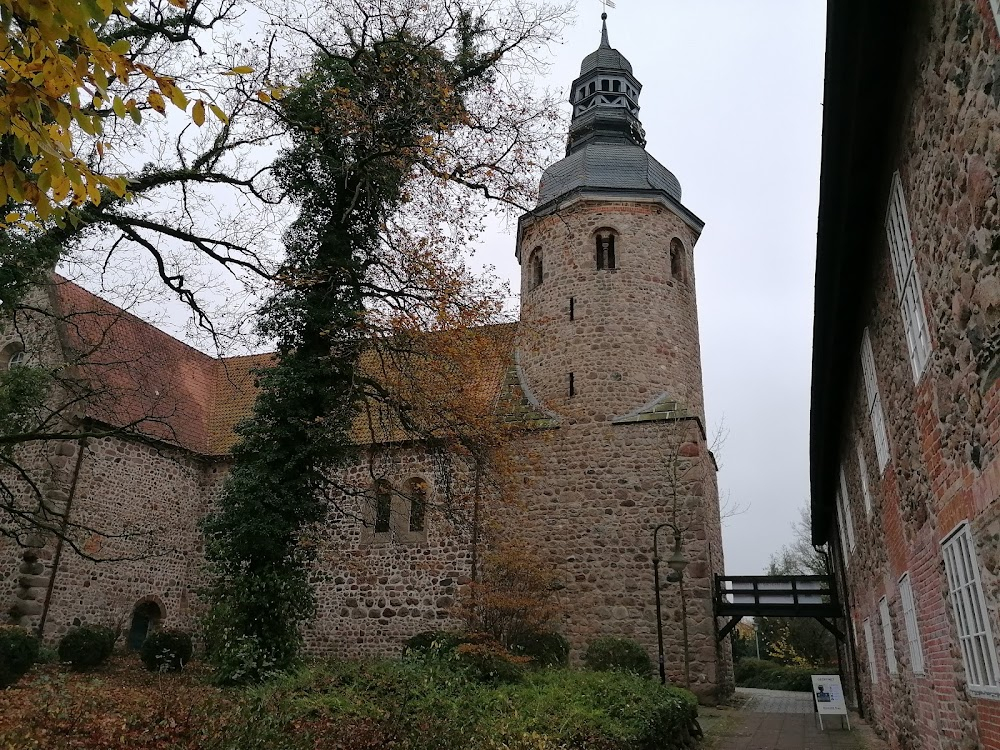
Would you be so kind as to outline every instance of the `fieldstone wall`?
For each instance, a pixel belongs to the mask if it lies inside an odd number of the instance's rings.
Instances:
[[[698,236],[674,213],[659,203],[630,201],[581,201],[554,215],[523,222],[520,252],[522,275],[519,338],[520,361],[528,385],[543,406],[573,419],[601,421],[630,412],[666,392],[696,414],[703,414],[701,367],[692,251]],[[615,232],[616,268],[599,270],[596,263],[596,234],[601,230]],[[679,279],[671,273],[670,244],[678,238],[684,248]],[[538,251],[543,259],[542,284],[535,286],[529,266]],[[573,373],[575,396],[569,396],[569,373]]]
[[[963,521],[971,521],[994,635],[1000,633],[1000,560],[997,552],[1000,533],[1000,353],[1000,202],[997,155],[1000,151],[1000,37],[988,3],[977,0],[933,0],[917,33],[913,80],[897,154],[887,155],[886,177],[900,171],[933,350],[927,370],[914,382],[884,233],[868,240],[882,259],[872,285],[878,292],[870,307],[869,326],[892,456],[884,472],[879,471],[860,369],[854,399],[846,412],[841,454],[858,546],[843,558],[863,697],[878,730],[894,748],[1000,748],[1000,700],[968,690],[945,575],[940,543]],[[914,675],[897,582],[904,572],[910,574],[926,672]],[[883,595],[889,603],[898,675],[888,675],[878,604]],[[862,626],[867,618],[873,631],[877,684],[871,677]],[[866,510],[857,445],[863,450],[873,507],[870,515]]]

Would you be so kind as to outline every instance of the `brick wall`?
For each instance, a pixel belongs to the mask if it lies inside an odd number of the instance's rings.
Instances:
[[[994,20],[987,4],[970,0],[934,0],[917,28],[911,89],[897,154],[887,155],[886,176],[900,170],[933,349],[927,369],[915,384],[884,234],[867,239],[881,260],[876,264],[867,316],[892,457],[883,474],[879,472],[859,364],[854,401],[845,408],[841,452],[856,529],[857,549],[847,555],[847,585],[863,694],[877,729],[894,748],[1000,748],[997,726],[1000,701],[968,691],[946,581],[940,542],[962,521],[971,520],[993,632],[999,633],[1000,563],[997,552],[1000,478],[1000,388],[1000,218],[996,156],[1000,151],[1000,50]],[[909,572],[927,673],[913,674],[898,585],[900,575]],[[877,602],[884,596],[889,600],[899,674],[888,676]],[[859,442],[865,452],[874,507],[870,518],[865,513],[855,445]],[[879,683],[872,684],[861,625],[867,617],[873,630]]]

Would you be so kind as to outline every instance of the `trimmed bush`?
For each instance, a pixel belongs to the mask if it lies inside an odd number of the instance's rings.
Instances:
[[[110,628],[99,625],[85,625],[71,630],[60,640],[58,651],[60,661],[68,664],[76,671],[83,671],[102,664],[112,653],[115,639],[115,635]]]
[[[648,678],[652,673],[652,663],[644,648],[637,642],[629,639],[610,637],[601,637],[591,642],[588,646],[584,655],[583,660],[587,668],[593,671],[603,672],[607,671],[627,673]]]
[[[811,692],[812,688],[811,675],[815,673],[831,673],[827,670],[822,668],[799,667],[784,665],[776,662],[751,658],[744,658],[735,665],[735,679],[737,686],[803,692]],[[833,667],[833,674],[838,670]]]
[[[37,659],[39,650],[39,641],[22,628],[15,626],[0,626],[0,690],[13,684],[28,671]]]
[[[530,658],[533,666],[550,667],[567,666],[569,658],[570,645],[567,639],[559,633],[549,632],[530,632],[524,631],[513,635],[509,640],[508,647],[513,654]]]
[[[162,629],[149,634],[143,643],[139,654],[144,664],[150,671],[167,672],[180,671],[191,658],[193,651],[193,646],[191,636],[183,631],[170,629]]]

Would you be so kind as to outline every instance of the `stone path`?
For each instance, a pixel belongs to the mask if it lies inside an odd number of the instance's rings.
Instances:
[[[722,709],[702,709],[702,723],[706,732],[704,747],[708,750],[881,750],[886,747],[854,714],[851,718],[852,732],[841,727],[840,717],[824,719],[825,730],[820,732],[813,710],[811,694],[779,691],[739,688],[734,701],[738,708]]]

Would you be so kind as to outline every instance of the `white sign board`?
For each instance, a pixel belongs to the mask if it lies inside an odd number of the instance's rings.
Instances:
[[[847,724],[850,729],[848,713],[841,682],[840,675],[812,675],[813,694],[821,728],[823,715],[841,715],[847,717]]]
[[[766,592],[770,590],[782,590],[787,593],[793,585],[791,580],[779,580],[771,582],[757,582],[757,589],[759,596],[759,604],[794,604],[794,598],[791,593],[775,594],[768,595]],[[746,582],[732,581],[733,604],[755,604],[754,587],[754,582]],[[821,589],[821,581],[798,581],[795,588],[799,591],[798,604],[823,604],[823,596],[805,594],[801,592]]]

